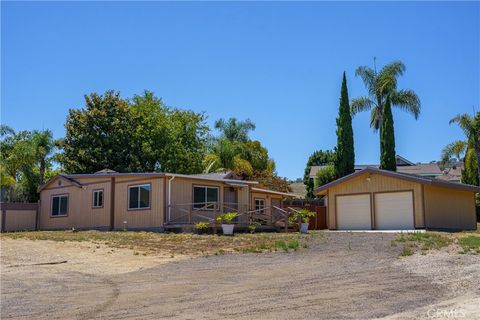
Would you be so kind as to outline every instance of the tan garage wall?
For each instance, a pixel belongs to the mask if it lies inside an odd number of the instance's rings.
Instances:
[[[374,193],[379,192],[402,191],[413,191],[414,209],[414,222],[416,228],[424,228],[422,193],[422,186],[418,183],[377,174],[366,173],[357,177],[334,186],[328,189],[327,200],[328,198],[328,207],[327,222],[330,229],[337,229],[336,213],[336,196],[342,195],[371,193],[371,199],[374,199]],[[374,215],[374,205],[372,202],[372,210]]]
[[[60,186],[56,181],[42,191],[40,196],[41,204],[40,209],[39,228],[44,230],[55,229],[86,228],[109,228],[110,224],[110,190],[111,184],[110,179],[106,178],[100,179],[77,179],[81,184],[86,183],[82,187],[78,187],[71,184],[62,179],[57,179],[62,181]],[[68,212],[67,216],[55,217],[51,216],[51,212],[52,196],[68,194]],[[104,203],[103,208],[92,208],[93,202],[93,190],[104,189]]]
[[[425,204],[425,213],[426,227],[434,229],[476,229],[476,219],[474,194],[473,192],[450,189],[434,186],[425,186],[424,192]]]
[[[115,229],[132,228],[132,229],[139,228],[159,228],[163,226],[164,218],[164,208],[165,204],[164,200],[164,177],[153,177],[143,178],[136,176],[138,177],[117,177],[115,184],[115,219],[114,223]],[[146,209],[128,209],[128,186],[141,185],[143,184],[151,184],[150,195],[150,208]]]

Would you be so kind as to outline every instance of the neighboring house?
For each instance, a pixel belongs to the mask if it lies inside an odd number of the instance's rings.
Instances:
[[[443,173],[442,172],[438,164],[434,162],[428,163],[414,163],[398,155],[396,157],[397,172],[402,173],[413,174],[426,177],[437,178],[441,177]],[[325,166],[312,166],[310,172],[310,178],[313,179],[316,177],[316,173]],[[355,165],[355,171],[359,171],[364,169],[368,167],[379,168],[379,164],[375,164],[371,165]]]
[[[462,170],[464,170],[464,163],[462,162],[453,162],[455,163],[448,164],[443,171],[442,175],[438,177],[440,179],[453,182],[461,182],[462,180]]]
[[[232,172],[191,175],[164,173],[119,173],[109,170],[103,170],[93,174],[59,174],[40,187],[40,208],[38,226],[41,230],[74,228],[83,229],[154,229],[161,230],[169,226],[191,225],[200,221],[211,222],[222,212],[239,212],[237,223],[247,222],[252,216],[264,225],[272,225],[282,218],[281,209],[283,199],[295,195],[257,188],[257,182],[239,180]]]
[[[372,167],[368,167],[315,189],[317,195],[326,196],[327,210],[327,222],[329,229],[347,230],[390,229],[402,230],[423,229],[453,229],[457,230],[476,229],[475,194],[480,192],[480,187],[446,181],[434,178],[382,170]]]

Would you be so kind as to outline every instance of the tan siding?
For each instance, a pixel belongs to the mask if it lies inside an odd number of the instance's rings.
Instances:
[[[336,229],[336,219],[335,214],[336,206],[335,199],[337,195],[348,194],[381,192],[398,191],[413,190],[414,198],[415,219],[414,220],[416,228],[424,228],[422,196],[421,187],[419,183],[394,178],[376,174],[369,174],[368,173],[334,186],[328,190],[328,223],[330,229]],[[368,174],[370,177],[370,181],[367,181]]]
[[[42,191],[40,196],[41,200],[39,227],[41,229],[63,229],[75,227],[76,228],[108,228],[110,224],[110,182],[104,182],[102,183],[90,184],[86,185],[81,188],[72,185],[60,188],[54,183],[50,186]],[[51,208],[52,196],[60,194],[68,194],[68,215],[65,217],[51,217]],[[104,204],[103,208],[92,208],[93,194],[94,189],[104,189]],[[101,181],[105,181],[104,177]]]
[[[255,210],[255,199],[265,199],[265,205],[268,209],[267,210],[267,214],[270,215],[272,211],[271,209],[272,207],[272,199],[278,199],[282,200],[283,198],[282,196],[270,194],[271,193],[265,193],[259,192],[255,191],[257,192],[252,192],[251,195],[250,202],[251,210]]]
[[[426,228],[441,228],[464,229],[475,229],[476,225],[475,206],[474,193],[472,192],[450,189],[433,186],[425,186],[424,192],[425,202],[425,212]]]
[[[31,230],[35,230],[36,210],[6,210],[6,216],[5,231],[16,231]]]
[[[219,201],[223,203],[223,183],[221,182],[211,181],[205,180],[189,179],[176,177],[172,182],[172,195],[171,200],[172,204],[180,205],[181,204],[193,204],[193,186],[196,185],[200,186],[219,187]],[[167,181],[167,189],[168,187],[168,179]]]
[[[164,216],[164,185],[163,178],[150,178],[128,177],[117,177],[115,187],[115,229],[132,228],[158,228],[163,226]],[[128,210],[128,186],[137,185],[141,185],[142,184],[151,184],[150,199],[150,209]]]

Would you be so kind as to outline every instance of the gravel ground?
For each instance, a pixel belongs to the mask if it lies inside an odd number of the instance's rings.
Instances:
[[[69,264],[45,265],[17,264],[8,252],[9,241],[2,242],[1,319],[132,319],[153,319],[164,318],[187,319],[223,319],[227,318],[246,319],[258,318],[265,319],[367,319],[380,318],[403,319],[429,318],[431,311],[461,309],[467,319],[476,319],[480,313],[480,256],[459,254],[451,249],[399,258],[401,246],[393,247],[389,243],[395,234],[327,233],[324,238],[314,240],[308,249],[289,253],[243,254],[231,254],[190,259],[175,260],[152,266],[149,260],[147,267],[111,273],[92,271],[98,269],[85,267],[85,271],[70,268]],[[38,261],[37,257],[31,256],[31,263]],[[115,264],[122,264],[121,259],[115,259]],[[34,245],[42,245],[39,240]],[[144,257],[134,257],[140,261]]]

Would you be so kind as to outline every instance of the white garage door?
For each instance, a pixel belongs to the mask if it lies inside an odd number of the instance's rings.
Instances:
[[[371,213],[370,194],[365,194],[363,195],[359,195],[337,196],[337,229],[342,230],[367,230],[371,229]]]
[[[399,230],[409,230],[414,229],[413,212],[413,196],[412,192],[395,192],[393,193],[385,193],[375,194],[375,215],[376,229]]]

